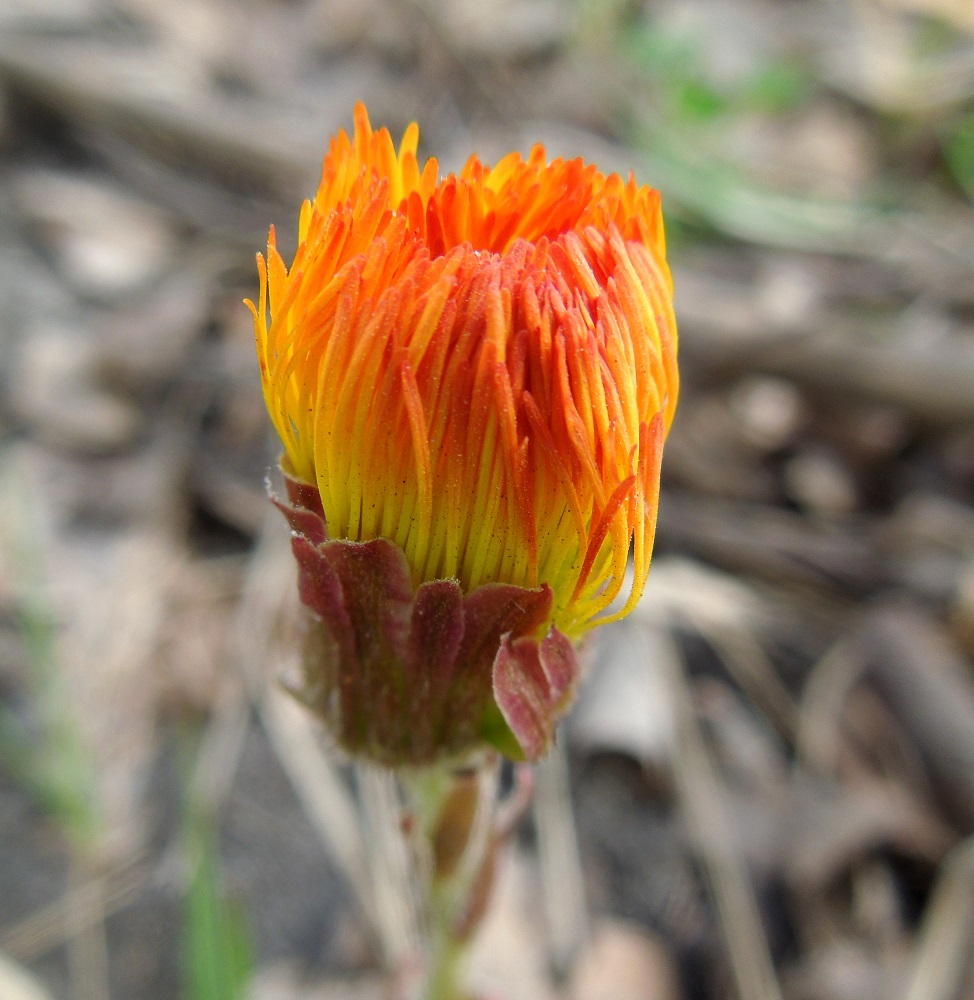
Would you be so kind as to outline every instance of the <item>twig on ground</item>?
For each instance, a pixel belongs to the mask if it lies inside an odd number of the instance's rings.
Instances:
[[[646,628],[650,655],[656,657],[668,681],[672,710],[678,721],[679,742],[672,763],[679,800],[689,832],[705,872],[716,907],[738,996],[743,1000],[781,1000],[782,996],[754,892],[732,834],[724,806],[721,785],[698,724],[680,655],[674,643],[662,631]]]

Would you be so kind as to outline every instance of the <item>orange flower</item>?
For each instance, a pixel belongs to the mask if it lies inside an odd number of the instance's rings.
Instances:
[[[414,589],[426,581],[455,580],[466,595],[491,582],[551,591],[551,606],[537,634],[551,626],[575,642],[593,625],[627,614],[643,592],[655,530],[661,449],[677,401],[676,333],[658,192],[576,160],[548,160],[538,145],[526,160],[514,152],[490,168],[473,156],[459,173],[440,180],[436,159],[418,164],[418,127],[410,125],[397,152],[387,130],[372,131],[365,108],[358,105],[353,138],[341,132],[330,143],[317,196],[300,211],[298,251],[288,269],[270,232],[266,262],[258,255],[261,289],[258,306],[252,304],[265,401],[285,448],[284,469],[295,481],[316,488],[328,538],[360,542],[385,538],[404,552]],[[635,570],[628,600],[615,615],[603,614],[623,586],[630,546]]]

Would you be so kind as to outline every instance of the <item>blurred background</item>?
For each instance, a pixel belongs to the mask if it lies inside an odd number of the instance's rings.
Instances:
[[[378,997],[382,909],[351,820],[347,774],[272,679],[287,666],[294,579],[283,522],[268,513],[262,478],[276,451],[264,411],[244,297],[256,294],[255,258],[273,221],[286,254],[293,246],[299,200],[313,193],[327,139],[363,99],[376,126],[421,122],[423,153],[456,170],[474,149],[488,162],[542,140],[551,155],[581,156],[661,189],[676,285],[684,392],[666,455],[655,568],[641,609],[592,643],[592,678],[539,780],[535,806],[515,840],[475,967],[480,990],[503,999],[644,1000],[940,1000],[973,996],[974,780],[974,7],[969,0],[34,0],[0,0],[0,996],[6,1000],[207,1000]]]

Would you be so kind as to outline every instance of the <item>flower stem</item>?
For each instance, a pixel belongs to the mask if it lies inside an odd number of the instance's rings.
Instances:
[[[461,989],[461,976],[466,947],[466,942],[458,941],[447,926],[432,927],[430,947],[430,965],[423,1000],[460,1000],[463,996]]]
[[[485,754],[463,767],[439,765],[401,775],[414,822],[413,833],[415,855],[425,909],[428,949],[422,1000],[462,1000],[465,994],[462,988],[463,967],[468,943],[483,911],[492,880],[495,818],[499,761],[495,754]]]

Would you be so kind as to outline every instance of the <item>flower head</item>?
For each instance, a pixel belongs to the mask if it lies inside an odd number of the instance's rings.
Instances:
[[[387,130],[372,131],[364,106],[357,106],[353,138],[341,132],[331,141],[317,194],[300,212],[298,250],[289,268],[278,252],[272,228],[265,260],[258,256],[262,293],[253,311],[265,401],[285,448],[283,468],[325,526],[326,538],[361,543],[384,539],[401,553],[412,590],[434,581],[451,581],[468,599],[489,584],[549,595],[524,627],[498,634],[505,641],[539,642],[546,633],[576,641],[593,625],[624,614],[638,601],[646,578],[655,526],[661,449],[677,400],[676,333],[658,192],[576,160],[548,162],[540,145],[525,159],[515,152],[490,168],[473,156],[458,174],[441,179],[435,158],[420,166],[416,124],[409,126],[397,152]],[[603,614],[623,587],[630,546],[635,568],[631,593],[616,615]],[[494,696],[517,734],[496,682]]]

